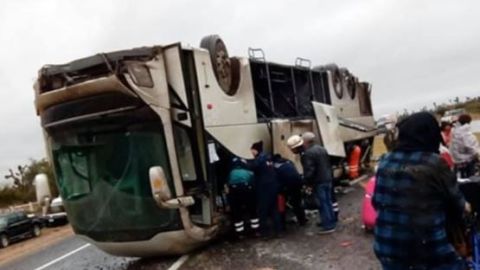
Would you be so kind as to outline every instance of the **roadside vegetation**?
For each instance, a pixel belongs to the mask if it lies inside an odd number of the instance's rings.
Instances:
[[[58,190],[55,183],[53,171],[49,163],[46,159],[34,160],[36,159],[31,159],[29,164],[25,165],[19,165],[14,169],[9,169],[9,173],[3,177],[11,181],[12,185],[5,186],[0,189],[0,208],[8,207],[8,206],[36,201],[36,196],[34,182],[35,176],[40,173],[46,174],[49,180],[50,189],[53,197],[58,196]]]

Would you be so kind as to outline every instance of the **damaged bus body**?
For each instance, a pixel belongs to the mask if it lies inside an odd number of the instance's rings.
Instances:
[[[54,166],[58,186],[70,221],[75,233],[104,251],[115,255],[145,257],[159,255],[185,253],[206,243],[217,236],[228,227],[223,204],[217,200],[229,169],[229,161],[234,156],[250,159],[249,147],[254,142],[262,140],[268,151],[281,154],[299,163],[286,146],[286,139],[291,135],[313,130],[327,149],[337,168],[342,168],[350,145],[358,144],[368,153],[375,132],[370,101],[370,88],[368,83],[360,82],[347,70],[334,65],[312,68],[306,59],[298,59],[295,66],[281,65],[267,62],[261,50],[249,49],[250,58],[229,58],[224,44],[218,36],[208,36],[202,40],[201,48],[195,48],[179,43],[166,46],[146,47],[97,55],[77,60],[64,65],[48,65],[41,68],[35,87],[37,112],[40,116],[50,160]]]

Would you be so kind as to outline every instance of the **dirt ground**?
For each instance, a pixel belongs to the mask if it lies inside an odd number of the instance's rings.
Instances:
[[[13,243],[4,249],[0,249],[0,265],[6,264],[10,262],[31,254],[46,248],[67,237],[73,235],[73,232],[69,224],[64,226],[51,228],[46,228],[42,229],[40,237],[34,238],[29,238]]]

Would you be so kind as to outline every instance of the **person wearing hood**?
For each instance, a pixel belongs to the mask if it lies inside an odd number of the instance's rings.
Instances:
[[[468,178],[475,174],[475,165],[478,160],[479,153],[480,151],[479,144],[475,136],[471,131],[470,124],[472,120],[471,116],[467,114],[464,114],[459,117],[458,121],[459,125],[454,128],[451,141],[450,150],[452,157],[454,161],[457,173],[460,178]]]
[[[470,207],[459,190],[455,175],[439,155],[439,147],[442,140],[438,123],[434,116],[426,112],[422,112],[411,115],[398,124],[399,132],[398,142],[392,152],[388,153],[380,160],[376,176],[376,184],[373,199],[373,205],[378,215],[376,220],[374,250],[377,257],[380,261],[384,270],[405,269],[427,269],[434,270],[447,269],[452,270],[465,269],[465,264],[447,237],[447,225],[452,220],[461,220],[465,211],[469,211]]]
[[[228,179],[228,197],[231,210],[231,214],[234,227],[236,233],[240,238],[244,236],[244,219],[246,213],[249,218],[250,227],[253,232],[257,231],[259,227],[259,220],[257,215],[256,200],[256,196],[254,188],[254,174],[246,168],[246,162],[235,156],[232,161],[232,169],[230,172]]]
[[[254,159],[248,163],[248,168],[254,172],[255,180],[255,185],[258,207],[258,212],[260,220],[260,232],[263,237],[268,237],[279,234],[281,230],[281,226],[280,217],[277,208],[277,197],[279,189],[273,164],[270,156],[263,151],[263,142],[260,141],[253,144],[250,149]],[[273,224],[273,230],[269,224],[269,223]]]

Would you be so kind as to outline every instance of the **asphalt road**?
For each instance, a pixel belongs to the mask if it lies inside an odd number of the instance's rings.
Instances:
[[[363,189],[359,186],[339,198],[341,210],[339,226],[334,234],[321,236],[317,234],[316,217],[312,215],[308,226],[301,228],[291,225],[286,233],[279,238],[267,240],[257,239],[247,239],[239,242],[230,240],[222,239],[182,259],[181,269],[334,269],[355,269],[359,270],[380,269],[372,251],[372,235],[367,234],[361,229],[360,218],[360,207],[363,196]],[[170,269],[178,261],[179,257],[159,258],[146,260],[135,258],[125,258],[111,256],[86,243],[77,237],[69,237],[49,248],[1,267],[0,269],[17,270],[86,269],[112,269],[131,270]]]

